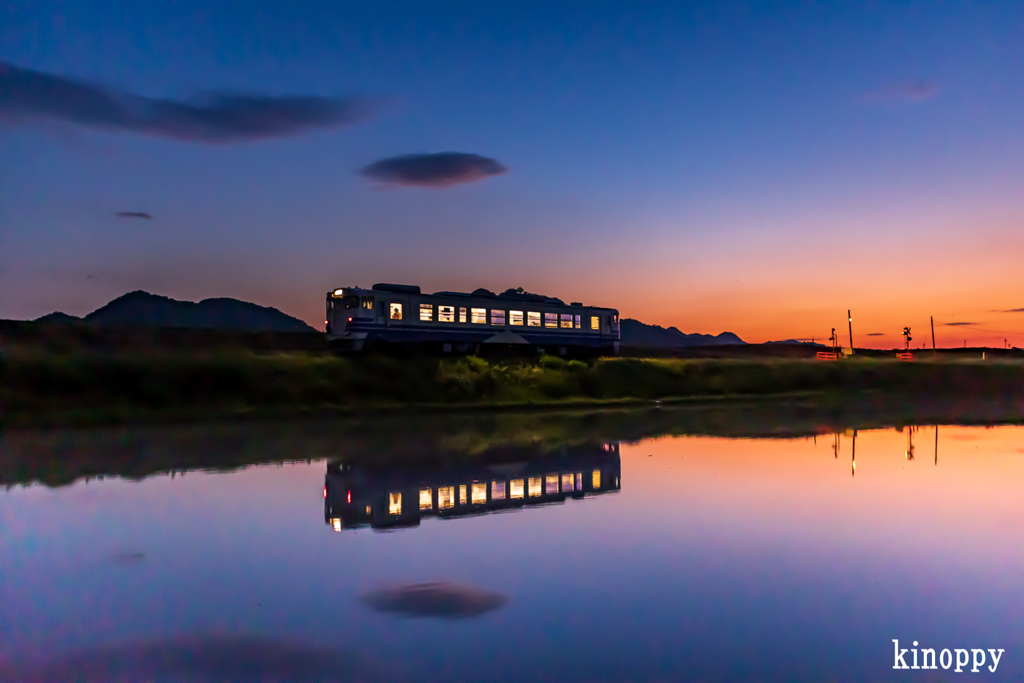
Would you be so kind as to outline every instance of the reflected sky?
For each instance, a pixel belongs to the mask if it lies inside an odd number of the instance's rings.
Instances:
[[[938,427],[938,460],[934,459],[935,426],[914,432],[915,459],[907,459],[908,432],[891,429],[857,432],[855,476],[851,476],[852,432],[840,435],[836,454],[833,434],[790,440],[666,437],[620,444],[621,486],[616,493],[499,514],[425,519],[417,526],[381,534],[368,527],[337,534],[323,519],[325,462],[256,467],[233,473],[83,482],[59,489],[13,488],[0,497],[0,662],[28,658],[46,661],[133,641],[166,642],[212,633],[298,643],[317,652],[356,652],[365,667],[386,667],[393,680],[794,680],[799,679],[894,680],[892,638],[940,648],[1006,648],[999,670],[985,680],[1018,680],[1024,671],[1024,600],[1018,587],[1024,564],[1024,509],[1019,494],[1024,475],[1024,427]],[[501,608],[467,619],[406,619],[370,608],[362,597],[384,588],[437,582],[508,597]],[[939,680],[953,673],[913,671],[915,680]]]

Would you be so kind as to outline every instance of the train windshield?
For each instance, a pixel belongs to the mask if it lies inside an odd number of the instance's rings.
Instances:
[[[359,307],[360,303],[360,299],[359,296],[353,295],[343,296],[342,301],[343,307],[346,309],[351,309]]]

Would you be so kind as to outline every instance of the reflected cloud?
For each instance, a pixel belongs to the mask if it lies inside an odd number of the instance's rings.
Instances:
[[[477,617],[500,608],[507,603],[507,597],[503,595],[465,586],[461,586],[442,582],[412,584],[375,590],[363,596],[362,600],[376,611],[411,618],[426,618],[457,619]]]
[[[76,653],[46,662],[0,662],[0,680],[27,683],[95,683],[153,681],[207,683],[226,683],[240,681],[266,683],[374,681],[381,672],[369,672],[353,657],[336,650],[310,646],[297,642],[251,636],[229,635],[212,635],[165,640],[129,643]]]

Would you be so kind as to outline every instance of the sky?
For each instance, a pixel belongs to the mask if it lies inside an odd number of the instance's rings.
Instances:
[[[929,342],[930,316],[939,346],[1024,344],[1024,49],[1024,6],[1019,3],[601,3],[59,2],[7,0],[0,12],[0,318],[29,319],[57,310],[80,316],[126,292],[139,289],[187,300],[227,296],[269,305],[322,328],[324,294],[335,287],[391,282],[418,284],[426,291],[518,288],[620,310],[621,316],[701,334],[732,331],[748,341],[827,338],[833,326],[845,336],[849,308],[857,347],[902,347],[902,327],[911,326],[914,346]]]

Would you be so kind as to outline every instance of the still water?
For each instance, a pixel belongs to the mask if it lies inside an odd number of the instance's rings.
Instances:
[[[165,428],[139,434],[6,435],[0,440],[7,490],[0,494],[0,680],[253,681],[403,680],[560,681],[1020,680],[1024,672],[1024,427],[925,426],[739,439],[678,434],[619,440],[549,429],[461,439],[457,427],[424,432],[395,420],[382,441],[337,430],[324,439],[315,423],[298,423],[244,440]],[[977,674],[952,669],[894,671],[894,638],[903,648],[985,650],[986,661]],[[220,472],[171,467],[152,475],[112,476],[157,452],[169,462],[288,460]],[[41,453],[79,463],[63,486],[44,486],[23,462]],[[1005,650],[994,673],[988,649]]]

